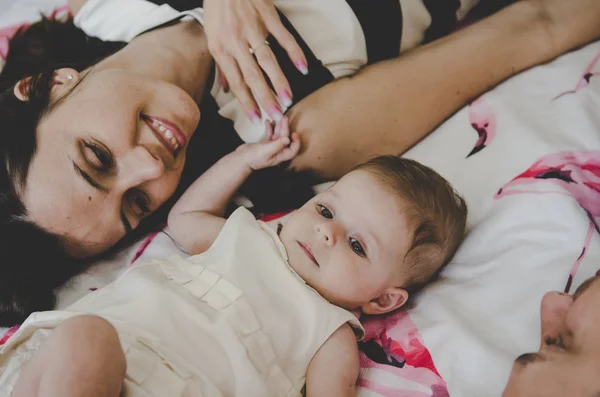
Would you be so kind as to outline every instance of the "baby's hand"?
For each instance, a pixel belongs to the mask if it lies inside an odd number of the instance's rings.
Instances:
[[[298,154],[300,147],[300,141],[297,133],[290,133],[289,128],[289,121],[287,117],[283,117],[276,125],[274,131],[270,122],[266,121],[266,129],[265,136],[261,142],[244,144],[240,146],[236,149],[245,159],[249,167],[253,170],[257,170],[275,166],[283,162],[290,160]]]

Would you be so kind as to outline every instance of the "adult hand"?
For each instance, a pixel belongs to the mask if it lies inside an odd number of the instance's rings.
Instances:
[[[209,49],[214,58],[220,73],[224,86],[230,88],[239,100],[248,117],[254,122],[258,122],[262,116],[258,104],[267,111],[271,119],[279,120],[285,110],[292,102],[292,93],[288,82],[266,40],[270,33],[286,51],[298,70],[304,74],[308,73],[307,62],[302,50],[292,35],[282,24],[272,0],[204,0],[205,26]],[[262,70],[266,73],[281,103],[280,105],[264,77]]]
[[[300,146],[300,140],[298,134],[294,133],[290,134],[288,117],[284,117],[276,123],[274,130],[270,122],[266,121],[266,132],[262,141],[257,143],[249,143],[241,145],[236,149],[244,158],[249,167],[253,170],[276,166],[281,163],[292,159],[299,152]]]

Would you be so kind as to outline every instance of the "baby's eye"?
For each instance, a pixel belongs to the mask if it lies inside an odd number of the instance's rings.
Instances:
[[[330,210],[326,207],[322,205],[318,205],[317,207],[319,212],[324,218],[329,219],[333,219],[333,215]]]
[[[365,256],[365,252],[360,242],[356,239],[351,237],[349,240],[350,245],[353,251],[357,254],[361,256]]]

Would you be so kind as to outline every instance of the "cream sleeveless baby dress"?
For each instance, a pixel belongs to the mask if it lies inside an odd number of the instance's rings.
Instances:
[[[306,284],[288,265],[286,252],[276,233],[245,209],[240,208],[229,218],[211,248],[204,253],[185,259],[178,255],[133,267],[113,283],[85,297],[64,311],[42,312],[32,314],[18,331],[0,350],[0,396],[9,396],[22,367],[59,323],[72,316],[84,313],[96,314],[109,320],[117,329],[127,360],[127,373],[124,385],[126,397],[224,397],[228,396],[261,397],[299,396],[304,385],[306,371],[313,356],[332,333],[345,323],[350,323],[360,339],[364,333],[357,319],[349,312],[331,304]]]

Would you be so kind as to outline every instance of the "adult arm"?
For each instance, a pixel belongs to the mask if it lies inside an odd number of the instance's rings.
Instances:
[[[325,396],[329,397],[356,396],[356,383],[360,370],[358,349],[354,333],[348,324],[345,324],[334,332],[320,348],[309,364],[306,376],[306,397],[316,397]]]
[[[310,170],[325,179],[339,178],[351,168],[375,155],[402,153],[418,142],[452,114],[476,97],[511,76],[532,66],[544,62],[594,39],[600,35],[600,2],[592,0],[522,0],[490,17],[467,28],[394,59],[367,67],[352,77],[340,79],[323,87],[294,106],[289,113],[293,130],[301,135],[302,151],[292,162],[292,168],[299,170]]]

